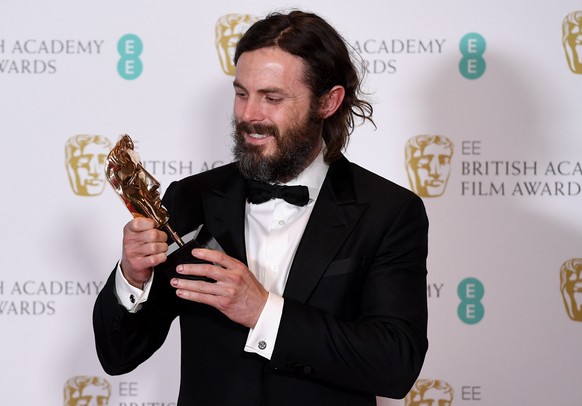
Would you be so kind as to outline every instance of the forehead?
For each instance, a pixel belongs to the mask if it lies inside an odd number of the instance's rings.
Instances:
[[[304,76],[304,63],[302,59],[276,47],[269,47],[245,52],[239,58],[237,64],[235,78],[235,85],[243,86],[248,90],[280,89],[289,91],[294,90],[300,91],[308,89],[305,83]]]

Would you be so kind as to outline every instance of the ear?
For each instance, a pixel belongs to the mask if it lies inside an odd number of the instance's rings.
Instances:
[[[321,97],[320,110],[319,110],[321,118],[325,119],[333,115],[340,106],[344,98],[345,94],[345,90],[343,86],[336,85],[334,87]]]

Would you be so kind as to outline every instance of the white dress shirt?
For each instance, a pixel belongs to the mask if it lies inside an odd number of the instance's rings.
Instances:
[[[295,179],[284,185],[304,185],[308,187],[310,199],[306,206],[297,206],[290,204],[281,199],[275,199],[259,204],[246,203],[245,212],[245,239],[248,267],[258,280],[270,294],[255,327],[250,329],[245,348],[246,352],[254,352],[268,359],[272,355],[283,309],[284,301],[282,297],[293,259],[329,167],[324,161],[322,151],[316,159]],[[116,276],[116,293],[121,304],[131,312],[136,312],[147,299],[153,278],[146,282],[143,290],[134,287],[126,282],[119,265]]]

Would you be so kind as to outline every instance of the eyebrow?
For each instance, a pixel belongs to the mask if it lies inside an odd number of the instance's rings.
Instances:
[[[258,90],[259,93],[265,94],[278,93],[283,95],[287,95],[287,91],[286,93],[283,89],[276,87],[269,87],[267,88]],[[247,89],[241,84],[235,80],[233,82],[233,86],[241,89],[247,91]]]

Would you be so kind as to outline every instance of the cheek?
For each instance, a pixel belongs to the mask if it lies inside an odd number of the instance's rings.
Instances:
[[[233,107],[233,115],[236,121],[239,122],[240,122],[242,113],[242,108],[240,102],[238,102],[235,100]]]

